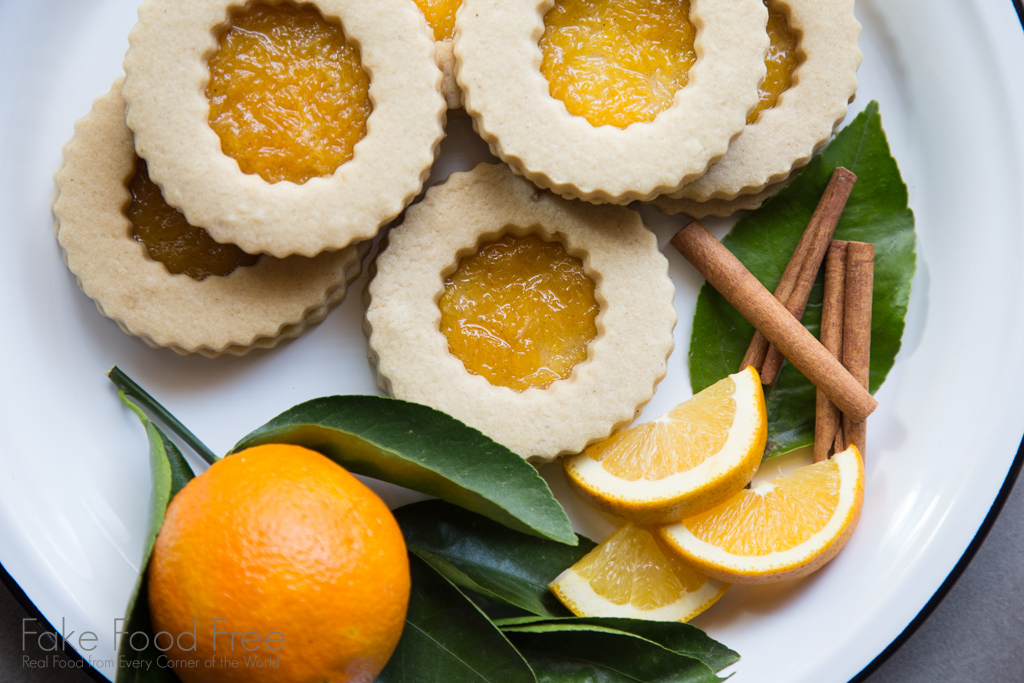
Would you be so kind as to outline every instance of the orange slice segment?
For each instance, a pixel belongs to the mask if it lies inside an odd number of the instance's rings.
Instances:
[[[569,610],[578,616],[607,616],[669,621],[687,621],[703,611],[721,597],[729,585],[707,577],[684,563],[669,550],[645,527],[628,525],[620,529],[549,584],[549,588]]]
[[[581,496],[598,509],[638,523],[666,523],[707,510],[743,488],[751,479],[761,460],[766,440],[766,416],[763,392],[757,372],[748,368],[714,384],[655,421],[622,431],[576,455],[563,460],[564,469],[570,483]]]
[[[820,568],[835,556],[847,541],[858,521],[863,501],[864,469],[859,452],[852,444],[848,449],[823,462],[807,466],[740,492],[711,510],[657,529],[657,533],[689,562],[711,576],[734,583],[763,583],[802,577]]]

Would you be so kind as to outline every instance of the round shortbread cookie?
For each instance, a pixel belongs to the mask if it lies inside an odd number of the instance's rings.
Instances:
[[[208,123],[210,105],[204,92],[210,77],[206,59],[218,49],[217,32],[238,4],[235,0],[147,0],[139,7],[139,21],[129,35],[124,93],[128,106],[127,123],[134,132],[137,153],[148,162],[152,179],[160,186],[168,203],[182,211],[191,224],[204,226],[218,242],[235,244],[250,253],[313,256],[325,250],[335,250],[374,236],[380,227],[398,215],[421,190],[442,139],[446,106],[440,91],[442,76],[435,59],[434,42],[417,7],[406,0],[310,0],[326,20],[340,24],[347,39],[359,47],[361,63],[370,78],[369,95],[373,109],[366,123],[366,135],[355,145],[354,156],[328,176],[312,178],[302,185],[287,181],[269,183],[257,174],[245,174],[234,159],[222,153],[221,140]]]
[[[800,171],[798,169],[781,182],[768,186],[756,194],[742,194],[731,200],[717,199],[710,199],[704,202],[683,198],[674,198],[667,196],[658,197],[650,202],[666,215],[686,214],[696,219],[701,219],[708,216],[719,217],[728,217],[739,211],[750,211],[760,208],[763,203],[778,193]]]
[[[634,419],[666,372],[666,361],[673,348],[674,289],[656,239],[635,211],[622,207],[598,206],[565,200],[538,189],[502,165],[480,164],[471,172],[454,174],[443,184],[430,189],[421,202],[408,209],[403,223],[389,232],[387,245],[376,260],[366,293],[367,309],[364,326],[369,340],[369,357],[377,369],[379,386],[392,396],[433,406],[476,428],[526,458],[542,461],[577,452]],[[449,342],[440,329],[441,313],[437,302],[445,290],[445,276],[454,270],[461,257],[474,253],[483,243],[507,233],[522,236],[530,234],[561,243],[569,255],[582,259],[585,274],[596,283],[595,297],[599,305],[596,337],[588,344],[586,359],[574,366],[568,378],[520,392],[490,383],[485,377],[471,373],[449,350]]]
[[[541,57],[538,41],[544,31],[544,17],[554,0],[465,0],[458,13],[454,43],[457,80],[462,90],[464,108],[473,117],[476,130],[489,144],[493,153],[534,183],[566,197],[622,204],[672,192],[703,174],[708,165],[725,154],[731,139],[743,129],[747,115],[757,103],[757,86],[765,77],[764,57],[768,45],[766,8],[761,0],[692,0],[690,19],[697,28],[695,44],[697,60],[689,72],[687,85],[677,92],[671,105],[651,122],[636,122],[625,128],[592,125],[583,117],[570,114],[563,101],[551,96],[547,79],[540,71]]]
[[[770,0],[785,10],[790,27],[799,35],[798,50],[801,60],[794,73],[794,84],[781,94],[775,106],[762,112],[755,122],[747,125],[731,144],[726,155],[709,167],[704,175],[674,192],[668,193],[671,197],[701,202],[736,199],[741,195],[757,195],[770,185],[784,183],[791,172],[804,166],[816,152],[824,146],[845,117],[848,105],[857,88],[856,73],[863,57],[857,43],[862,28],[854,16],[854,0]]]
[[[241,355],[254,348],[270,348],[283,339],[294,337],[324,318],[329,310],[343,300],[349,282],[359,274],[368,243],[309,258],[297,256],[281,259],[264,255],[252,266],[239,267],[228,276],[210,276],[198,281],[186,275],[172,275],[163,264],[150,258],[145,245],[132,237],[132,224],[125,213],[132,200],[127,184],[135,171],[136,159],[132,135],[125,123],[125,107],[119,78],[109,93],[96,100],[90,113],[76,123],[74,137],[64,148],[64,162],[55,177],[57,191],[53,208],[56,219],[56,234],[68,266],[85,294],[94,300],[100,312],[115,321],[127,333],[142,338],[148,345],[214,357],[224,354]]]

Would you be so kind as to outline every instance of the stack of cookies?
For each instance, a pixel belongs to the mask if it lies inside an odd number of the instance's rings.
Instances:
[[[542,460],[580,451],[633,419],[666,372],[676,315],[666,259],[631,202],[653,202],[667,213],[724,215],[761,204],[829,140],[856,88],[859,28],[851,0],[528,0],[254,0],[240,8],[235,0],[144,0],[124,64],[125,74],[79,123],[57,177],[56,231],[70,269],[103,313],[151,345],[212,356],[271,346],[319,321],[341,300],[380,228],[405,217],[386,237],[366,291],[368,352],[385,392],[444,410],[526,456]],[[501,163],[457,174],[415,202],[437,156],[448,109],[460,106]]]
[[[78,124],[57,177],[56,231],[70,269],[104,314],[153,345],[212,356],[271,346],[319,321],[344,297],[347,285],[359,272],[367,241],[404,209],[420,191],[442,140],[446,106],[440,92],[442,78],[422,15],[408,0],[376,0],[372,3],[319,0],[314,5],[254,4],[233,12],[231,0],[148,0],[141,5],[125,62],[125,74]]]

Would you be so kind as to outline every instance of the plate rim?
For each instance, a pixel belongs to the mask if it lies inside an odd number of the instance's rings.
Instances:
[[[901,648],[931,616],[960,579],[984,543],[1002,512],[1019,479],[1019,475],[1024,467],[1024,435],[1022,439],[1002,485],[989,510],[961,557],[929,600],[898,636],[848,683],[863,683]],[[69,644],[53,626],[0,561],[0,581],[29,616],[35,620],[51,638],[60,643],[62,654],[74,662],[80,670],[94,680],[103,683],[109,683],[109,679],[85,659],[73,645]],[[1024,8],[1021,0],[1013,0],[1022,19],[1022,28],[1024,28]]]
[[[987,513],[975,532],[970,542],[943,581],[906,627],[870,662],[856,675],[848,683],[863,683],[899,650],[933,614],[962,576],[984,543],[1002,512],[1019,479],[1019,475],[1024,467],[1024,435],[1009,466],[1002,484]],[[90,663],[72,644],[68,643],[9,572],[0,557],[0,582],[30,618],[34,618],[38,626],[61,646],[61,653],[93,680],[105,683],[110,680]],[[1024,32],[1024,0],[1010,0],[1021,26]]]
[[[848,683],[863,683],[903,646],[930,617],[960,579],[984,543],[999,517],[1015,487],[1024,464],[1024,438],[1023,436],[1016,455],[1009,468],[999,492],[995,498],[989,511],[962,555],[945,579],[925,605],[897,637],[854,677]],[[1013,0],[1016,5],[1020,6],[1020,0]]]

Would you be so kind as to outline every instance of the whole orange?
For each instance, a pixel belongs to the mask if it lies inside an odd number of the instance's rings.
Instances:
[[[393,652],[402,630],[410,592],[408,557],[401,532],[391,513],[380,498],[351,474],[319,453],[292,445],[264,445],[222,459],[186,485],[172,501],[156,542],[148,575],[148,593],[156,644],[182,681],[332,683],[373,681]]]

